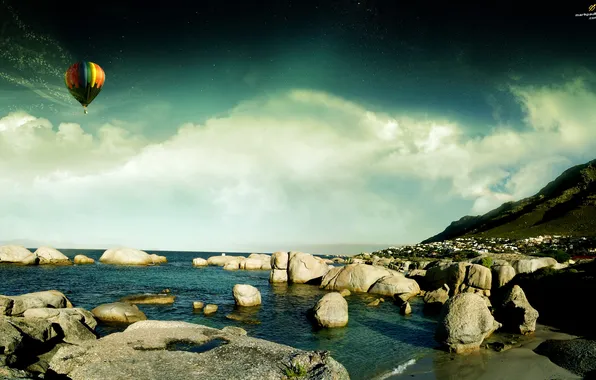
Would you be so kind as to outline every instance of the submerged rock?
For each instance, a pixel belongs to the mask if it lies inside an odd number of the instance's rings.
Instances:
[[[482,297],[474,293],[461,293],[448,300],[443,307],[439,320],[435,334],[435,339],[449,350],[457,353],[478,350],[484,339],[491,335],[491,334],[502,325],[495,320]]]
[[[325,352],[302,351],[288,346],[246,336],[230,328],[220,330],[184,322],[144,321],[133,324],[123,332],[109,335],[94,342],[88,342],[80,346],[64,347],[59,350],[50,362],[50,369],[57,374],[76,380],[136,379],[153,380],[184,380],[197,379],[212,380],[219,379],[239,380],[284,379],[289,368],[303,368],[303,379],[322,379],[345,380],[350,378],[344,367]]]
[[[84,255],[76,255],[74,258],[74,264],[80,265],[87,264],[94,264],[95,262],[95,260]]]
[[[169,294],[163,293],[161,294],[138,294],[126,296],[121,299],[120,302],[124,302],[134,304],[171,304],[175,302],[176,296]]]
[[[339,292],[331,292],[322,297],[313,308],[314,318],[319,326],[325,328],[342,327],[347,325],[349,317],[348,316],[348,303]]]
[[[91,311],[94,317],[101,321],[106,322],[132,323],[148,319],[145,315],[136,305],[124,302],[114,302],[116,303],[103,304],[98,306]]]

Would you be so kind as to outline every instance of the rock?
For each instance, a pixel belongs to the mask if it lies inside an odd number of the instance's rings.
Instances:
[[[207,260],[202,258],[194,258],[193,261],[193,266],[202,267],[208,266],[209,265]]]
[[[400,307],[400,313],[403,315],[410,315],[412,312],[411,306],[409,302],[404,302]]]
[[[8,263],[24,265],[36,265],[38,262],[38,257],[26,248],[21,246],[13,245],[5,245],[0,247],[0,263]]]
[[[18,316],[23,314],[26,310],[34,308],[45,308],[49,307],[58,308],[63,308],[72,307],[71,303],[64,294],[56,290],[50,290],[48,291],[37,292],[14,296],[6,297],[12,300],[11,308],[10,311],[5,310],[5,315]]]
[[[137,249],[129,248],[116,248],[114,249],[109,249],[104,252],[100,258],[99,261],[105,264],[122,265],[153,265],[155,260],[153,256],[143,251]]]
[[[132,323],[148,319],[145,315],[136,305],[123,302],[114,302],[116,303],[103,304],[98,306],[91,311],[94,317],[101,321],[107,322]]]
[[[223,265],[223,269],[229,271],[237,270],[241,269],[241,263],[245,260],[241,260],[235,259],[227,262]]]
[[[428,289],[424,290],[434,290],[439,288],[445,284],[449,285],[450,293],[450,297],[458,293],[461,284],[465,282],[467,271],[467,266],[472,264],[462,262],[456,263],[444,262],[440,262],[434,266],[427,269],[425,279],[425,283],[428,284]]]
[[[486,289],[490,290],[492,285],[492,277],[491,270],[483,265],[476,264],[472,264],[466,267],[466,274],[465,283],[469,286],[480,289]]]
[[[292,283],[303,283],[320,282],[320,280],[329,270],[328,265],[320,258],[307,253],[299,252],[290,252],[288,264],[288,281]]]
[[[269,283],[284,283],[288,281],[288,277],[287,272],[286,270],[278,269],[272,269],[270,273]]]
[[[321,288],[329,290],[336,290],[347,289],[353,292],[359,292],[361,293],[368,292],[377,281],[384,277],[398,274],[398,272],[392,271],[383,267],[361,264],[350,264],[342,267],[332,268],[323,278],[321,284]]]
[[[350,296],[351,294],[351,292],[347,289],[342,289],[339,293],[344,297]]]
[[[596,371],[596,341],[580,338],[575,339],[563,340],[555,340],[551,339],[543,341],[533,352],[548,357],[554,363],[585,379],[592,379]]]
[[[449,299],[444,305],[439,318],[439,322],[435,334],[435,339],[450,350],[457,353],[478,350],[484,339],[488,337],[501,326],[493,317],[485,302],[481,296],[473,293],[461,293]]]
[[[70,344],[80,344],[85,341],[90,340],[94,340],[98,337],[78,319],[73,315],[69,315],[66,313],[61,313],[58,319],[58,323],[63,332],[64,336],[63,341]]]
[[[539,315],[538,311],[531,306],[526,297],[521,287],[517,285],[513,285],[504,295],[502,300],[495,311],[495,317],[499,319],[503,324],[504,329],[516,333],[523,334],[527,334],[535,331],[536,327],[536,322]]]
[[[203,309],[203,313],[206,315],[210,315],[215,313],[218,309],[218,306],[214,304],[207,304]]]
[[[149,256],[152,262],[150,263],[155,264],[167,263],[167,259],[165,256],[161,256],[156,254],[149,254]]]
[[[6,355],[11,354],[18,350],[21,346],[23,338],[23,336],[20,331],[11,324],[7,318],[0,317],[0,353]]]
[[[84,255],[76,255],[74,258],[74,264],[80,265],[89,264],[94,264],[95,262],[95,260]]]
[[[397,298],[399,298],[403,301],[407,301],[411,298],[419,294],[420,288],[416,281],[405,277],[401,274],[395,274],[380,278],[377,282],[375,282],[368,292],[375,294],[379,294]]]
[[[522,259],[513,261],[512,265],[515,270],[517,274],[526,273],[532,273],[541,268],[548,267],[553,267],[557,265],[557,261],[553,258],[547,257],[542,258],[528,259]]]
[[[213,380],[219,379],[240,380],[281,379],[285,376],[284,368],[304,367],[305,374],[302,378],[306,380],[323,379],[348,380],[349,376],[344,367],[333,359],[325,352],[307,352],[290,347],[246,336],[244,330],[229,327],[220,330],[184,322],[142,321],[132,325],[122,333],[111,334],[93,342],[87,342],[81,346],[62,347],[54,356],[50,362],[50,369],[58,375],[74,380],[137,379],[150,380],[188,380],[192,379]]]
[[[348,302],[337,292],[332,292],[325,295],[318,301],[313,309],[315,319],[319,327],[327,328],[342,327],[347,325],[348,321]]]
[[[69,258],[59,251],[53,248],[49,247],[40,247],[33,253],[39,258],[38,265],[71,265],[72,263]]]
[[[425,302],[424,309],[425,313],[430,314],[436,314],[440,312],[442,308],[445,303],[449,298],[449,287],[445,284],[442,288],[431,291],[425,293],[423,298],[424,304]]]
[[[28,309],[23,315],[24,318],[30,320],[46,320],[55,323],[59,323],[60,316],[63,315],[80,321],[91,330],[95,330],[97,323],[92,313],[82,308],[62,308],[58,309],[52,308],[35,308],[33,309]]]
[[[204,303],[199,301],[194,301],[193,304],[193,309],[195,310],[199,310],[204,308]]]
[[[367,304],[367,306],[371,307],[375,307],[379,305],[381,301],[380,299],[377,299]]]
[[[409,270],[406,276],[406,277],[411,278],[421,277],[425,277],[427,271],[423,269],[412,269],[414,270]]]
[[[493,276],[493,287],[498,288],[502,287],[514,278],[516,274],[515,269],[511,265],[507,264],[508,265],[492,265],[491,269]]]
[[[246,258],[239,256],[227,256],[221,255],[223,256],[213,256],[208,258],[208,264],[214,266],[222,266],[222,267],[229,262],[233,260],[235,260],[239,261]]]
[[[263,266],[263,262],[261,259],[255,258],[248,258],[245,262],[245,270],[261,270]]]
[[[122,298],[119,302],[124,302],[134,304],[171,304],[175,302],[176,296],[164,293],[162,294],[139,294],[126,296]]]
[[[261,304],[261,295],[258,289],[253,286],[245,284],[236,284],[233,289],[233,294],[236,304],[240,306],[244,306],[248,307],[253,306],[257,306]]]

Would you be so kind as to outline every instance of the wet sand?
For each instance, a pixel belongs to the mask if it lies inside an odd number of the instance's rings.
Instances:
[[[501,352],[496,352],[491,349],[482,349],[478,352],[462,355],[451,354],[438,350],[432,354],[422,358],[415,363],[410,365],[400,374],[388,374],[377,379],[403,379],[407,378],[419,380],[510,380],[514,379],[535,380],[569,380],[582,378],[552,363],[547,357],[536,354],[532,351],[542,342],[547,339],[571,339],[576,337],[558,331],[547,326],[537,325],[537,329],[533,336],[527,337],[515,336],[518,342],[509,349]],[[494,334],[487,342],[506,342],[511,340],[512,334]]]

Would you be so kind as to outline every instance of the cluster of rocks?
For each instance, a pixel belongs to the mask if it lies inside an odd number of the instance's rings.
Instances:
[[[23,265],[75,265],[94,264],[95,260],[84,255],[76,255],[72,261],[65,255],[56,249],[49,247],[41,247],[33,252],[23,246],[13,245],[0,246],[0,263]],[[131,248],[116,248],[106,250],[99,259],[100,263],[118,265],[138,265],[140,266],[162,264],[168,262],[166,257]]]
[[[193,266],[197,267],[216,266],[223,267],[224,270],[270,270],[271,268],[270,261],[271,263],[271,256],[266,254],[251,253],[248,257],[240,256],[232,256],[223,254],[219,256],[214,256],[207,258],[209,259],[197,258],[193,259]]]
[[[60,292],[53,290],[16,296],[0,296],[0,377],[14,379],[54,378],[78,380],[140,378],[151,380],[174,379],[284,379],[298,367],[303,379],[350,379],[347,370],[325,351],[305,351],[259,339],[248,337],[246,331],[237,327],[226,327],[220,330],[200,325],[182,322],[139,320],[128,319],[130,325],[123,332],[115,333],[99,338],[95,331],[97,324],[94,313],[76,307]],[[234,288],[234,296],[242,303],[254,303],[257,297],[253,289],[240,285]],[[128,297],[129,301],[147,301],[140,296]]]
[[[560,250],[576,256],[589,255],[596,253],[596,238],[590,237],[578,237],[551,235],[540,236],[517,240],[504,238],[463,237],[445,241],[392,247],[371,253],[380,257],[437,258],[449,258],[455,255],[465,253],[473,254],[502,253],[517,253],[529,255],[550,251]],[[360,257],[366,256],[363,253]]]

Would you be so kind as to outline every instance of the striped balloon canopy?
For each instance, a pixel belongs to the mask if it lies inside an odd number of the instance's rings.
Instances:
[[[65,74],[65,83],[71,95],[83,106],[85,115],[87,112],[87,107],[96,97],[100,92],[103,87],[105,80],[105,74],[102,68],[96,63],[85,61],[81,61],[73,64],[68,68]]]

